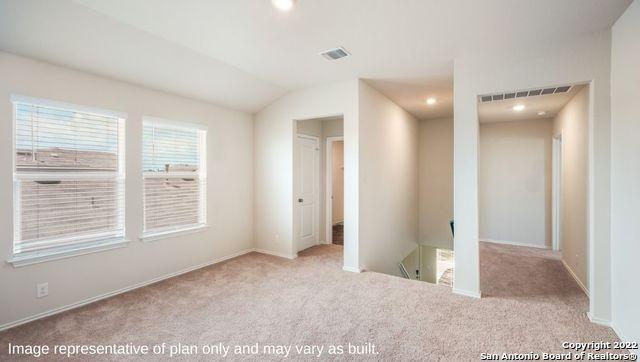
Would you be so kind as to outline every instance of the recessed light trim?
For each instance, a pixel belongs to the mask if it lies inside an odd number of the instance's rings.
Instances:
[[[431,97],[426,100],[426,104],[430,106],[435,105],[437,103],[437,99],[432,97]]]
[[[542,116],[546,115],[546,111],[539,111],[537,114],[537,115]]]
[[[513,105],[513,110],[517,112],[523,111],[525,109],[525,105],[523,104],[518,104],[514,106]]]
[[[294,6],[295,5],[297,0],[271,0],[273,6],[277,9],[281,11],[290,11]]]

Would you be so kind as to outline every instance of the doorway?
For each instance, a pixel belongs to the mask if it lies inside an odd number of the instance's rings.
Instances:
[[[480,253],[480,283],[484,295],[520,296],[551,295],[557,290],[588,301],[589,293],[589,214],[588,210],[589,100],[589,84],[568,84],[527,90],[517,90],[478,96],[479,139],[478,170]],[[517,273],[530,276],[518,281]],[[523,288],[504,288],[505,285],[519,285]],[[574,279],[575,283],[565,283],[568,277]],[[509,269],[516,262],[519,270]],[[542,273],[553,269],[554,273]]]
[[[326,187],[326,227],[327,243],[339,245],[343,245],[344,217],[343,211],[344,209],[344,142],[343,137],[339,136],[327,137],[326,144],[326,179],[325,183]]]
[[[293,199],[294,203],[293,207],[294,243],[296,252],[321,244],[332,244],[335,239],[337,245],[343,246],[342,238],[344,225],[344,162],[343,117],[340,116],[295,120],[293,171]]]

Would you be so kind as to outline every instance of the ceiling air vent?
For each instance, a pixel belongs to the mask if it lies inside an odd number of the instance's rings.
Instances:
[[[523,90],[511,92],[493,94],[481,95],[480,98],[481,102],[486,102],[508,100],[518,98],[530,97],[544,95],[548,95],[562,93],[566,93],[571,90],[572,86],[568,85],[566,86],[552,87],[541,89]]]
[[[331,49],[327,50],[320,53],[322,56],[329,60],[336,60],[347,56],[351,54],[348,51],[342,47],[337,47],[339,48]]]

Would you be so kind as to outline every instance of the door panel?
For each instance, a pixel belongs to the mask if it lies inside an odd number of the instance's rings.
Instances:
[[[319,147],[318,140],[301,136],[297,136],[297,160],[296,175],[295,179],[296,183],[296,210],[298,223],[296,239],[297,239],[297,251],[305,249],[318,243],[319,217],[318,211],[319,203]]]

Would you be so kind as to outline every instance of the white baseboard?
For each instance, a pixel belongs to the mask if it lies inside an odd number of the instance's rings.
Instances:
[[[253,251],[264,254],[280,257],[293,260],[293,259],[297,259],[298,255],[297,253],[293,254],[288,254],[262,249],[260,249],[255,248],[251,250]]]
[[[254,251],[254,249],[247,249],[217,259],[194,266],[175,272],[167,274],[139,283],[128,286],[117,290],[92,297],[76,302],[27,317],[0,325],[0,331],[15,327],[30,322],[57,314],[108,298],[146,286],[183,274],[231,259]]]
[[[609,327],[613,328],[611,320],[607,320],[595,317],[590,313],[592,312],[586,312],[587,316],[590,321],[595,324],[607,327]],[[620,337],[619,333],[618,336]],[[614,330],[615,332],[615,327]]]
[[[610,325],[614,332],[622,342],[636,342],[629,339],[622,333],[621,332],[617,327],[615,323],[611,322]],[[631,354],[637,357],[638,357],[638,350],[628,350]]]
[[[589,299],[590,295],[589,291],[576,275],[566,262],[562,258],[562,263],[570,275],[576,282]]]
[[[461,295],[463,296],[470,297],[478,299],[481,299],[481,292],[478,291],[478,292],[467,291],[454,288],[453,288],[452,292],[455,294]]]
[[[541,245],[532,243],[531,244],[522,242],[518,242],[501,240],[489,239],[485,238],[481,238],[478,240],[485,242],[500,244],[529,247],[537,248],[542,249],[550,249],[550,247],[545,245]]]
[[[357,273],[361,273],[363,270],[360,268],[348,266],[343,266],[343,270],[345,271]]]
[[[611,328],[617,336],[622,342],[633,342],[628,339],[625,336],[619,329],[614,322],[610,320],[600,319],[602,318],[593,317],[591,313],[587,312],[588,319],[593,323],[599,325]],[[638,356],[637,350],[630,350],[629,348],[628,352],[633,355]]]

